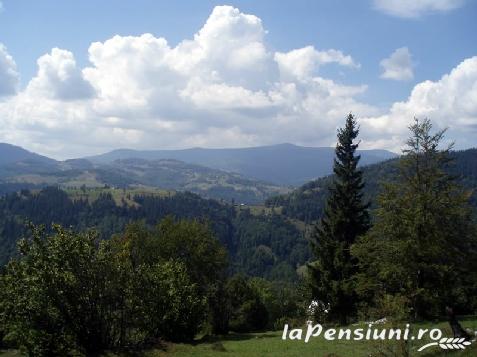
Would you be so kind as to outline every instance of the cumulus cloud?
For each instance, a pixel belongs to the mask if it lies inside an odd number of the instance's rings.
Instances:
[[[405,18],[417,18],[431,13],[446,12],[460,7],[464,4],[465,0],[374,0],[374,4],[375,8],[389,15]]]
[[[203,147],[238,147],[286,142],[316,146],[330,146],[336,142],[336,130],[350,111],[363,118],[362,138],[366,147],[394,148],[406,137],[405,128],[414,115],[421,114],[413,103],[420,97],[426,98],[428,108],[438,108],[429,112],[444,126],[451,117],[456,127],[472,126],[476,111],[475,77],[471,69],[475,64],[469,64],[448,75],[453,79],[417,85],[408,102],[396,103],[388,113],[358,99],[367,89],[366,85],[350,85],[323,77],[321,68],[331,63],[353,71],[360,66],[351,56],[335,49],[319,49],[311,46],[278,53],[266,45],[266,32],[260,19],[229,6],[219,6],[214,9],[204,25],[193,37],[171,46],[166,39],[150,34],[135,36],[115,36],[103,42],[93,42],[88,50],[90,65],[79,69],[71,52],[55,49],[38,60],[38,72],[22,92],[0,103],[0,141],[7,141],[56,158],[64,158],[94,154],[120,147],[129,147],[138,149]],[[448,105],[442,115],[437,113],[452,93],[459,105]],[[452,90],[466,96],[463,102]]]
[[[302,79],[311,77],[316,74],[320,66],[330,63],[337,63],[344,66],[359,68],[359,64],[355,63],[351,56],[345,55],[340,51],[336,50],[318,51],[312,46],[308,46],[303,48],[290,51],[286,53],[277,52],[274,57],[279,66],[280,72],[285,79],[295,78]]]
[[[0,43],[0,97],[5,96],[13,95],[17,92],[19,83],[19,74],[17,71],[16,64],[12,57],[8,52],[5,46]],[[1,11],[1,5],[0,8]]]
[[[380,62],[380,66],[382,67],[383,71],[381,78],[401,81],[405,81],[412,80],[414,77],[412,60],[410,51],[407,47],[403,47],[395,50],[389,57],[384,59]]]
[[[475,146],[475,139],[477,135],[477,56],[465,60],[438,81],[425,81],[418,84],[414,87],[409,97],[406,101],[394,103],[387,114],[363,119],[363,132],[368,132],[368,142],[364,144],[370,147],[387,147],[399,150],[407,133],[407,127],[413,117],[422,118],[430,118],[438,128],[449,128],[449,138],[456,138],[458,147],[464,147]],[[373,142],[372,137],[381,137]]]
[[[57,48],[53,48],[50,54],[46,54],[40,57],[37,62],[38,66],[38,70],[37,74],[30,82],[26,90],[34,93],[34,95],[43,96],[48,96],[55,99],[66,100],[85,99],[93,96],[94,92],[92,87],[88,82],[84,80],[81,70],[77,68],[75,58],[71,52]]]
[[[352,57],[334,49],[318,50],[310,46],[284,53],[275,53],[266,46],[266,32],[260,19],[253,15],[245,14],[230,6],[216,6],[202,28],[190,39],[184,40],[175,46],[170,46],[166,39],[149,34],[138,36],[115,36],[103,42],[92,43],[89,49],[90,65],[83,69],[77,67],[73,54],[65,50],[55,49],[38,60],[38,73],[21,93],[0,107],[0,119],[4,125],[0,137],[56,157],[67,157],[96,153],[116,147],[157,148],[199,146],[245,146],[290,141],[299,143],[329,145],[334,142],[335,130],[349,110],[373,115],[376,109],[358,101],[355,97],[366,90],[366,86],[347,86],[319,76],[319,68],[330,63],[353,68],[359,67]]]

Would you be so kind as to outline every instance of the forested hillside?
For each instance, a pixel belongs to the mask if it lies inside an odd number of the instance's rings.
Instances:
[[[266,201],[266,206],[271,207],[281,207],[281,211],[283,215],[309,223],[317,220],[321,217],[328,194],[328,189],[334,176],[327,176],[308,183],[299,188],[292,193],[271,198]],[[469,150],[451,152],[451,156],[454,160],[447,168],[448,172],[455,176],[460,184],[472,194],[471,201],[472,205],[477,206],[477,149],[467,149]],[[375,205],[377,197],[381,191],[382,183],[387,182],[392,182],[396,177],[398,173],[398,159],[393,159],[367,166],[363,168],[363,174],[365,186],[364,191],[365,199],[371,202],[372,206]]]
[[[30,233],[26,223],[43,224],[50,228],[52,222],[79,230],[97,229],[102,239],[109,239],[113,234],[123,231],[128,223],[143,219],[149,227],[157,224],[161,219],[169,215],[179,218],[197,219],[209,223],[221,243],[227,248],[232,272],[241,272],[254,276],[261,276],[278,280],[296,280],[296,268],[305,263],[309,257],[308,245],[299,229],[283,217],[270,211],[254,210],[253,215],[247,206],[236,206],[204,198],[191,193],[138,194],[125,190],[86,190],[69,194],[59,188],[50,187],[37,191],[31,192],[25,189],[18,193],[10,193],[0,199],[0,261],[3,266],[15,252],[17,239]]]

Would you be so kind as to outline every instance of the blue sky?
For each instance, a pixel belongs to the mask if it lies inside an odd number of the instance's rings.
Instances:
[[[243,146],[290,142],[311,146],[331,145],[339,119],[351,111],[363,119],[363,145],[398,150],[405,134],[404,115],[424,115],[436,118],[436,127],[450,126],[450,134],[460,137],[460,132],[474,134],[477,123],[475,105],[467,102],[475,97],[474,57],[477,53],[477,1],[470,0],[250,1],[219,2],[215,1],[44,1],[4,0],[0,17],[0,42],[3,46],[5,74],[13,61],[16,83],[0,97],[0,109],[6,129],[0,133],[0,139],[57,157],[81,156],[118,147],[155,148],[198,146]],[[239,50],[232,43],[240,43],[242,54],[250,50],[245,41],[254,41],[270,62],[249,62],[249,66],[265,65],[268,69],[252,76],[246,63],[239,64],[244,72],[230,65],[235,59],[204,58],[197,70],[181,69],[180,78],[161,77],[154,63],[143,61],[130,49],[123,53],[125,43],[104,45],[116,35],[131,40],[149,32],[155,39],[164,38],[172,50],[187,40],[192,40],[219,5],[229,5],[241,15],[251,15],[261,20],[259,28],[251,21],[244,24],[231,19],[237,15],[223,11],[216,21],[227,21],[232,39],[221,33],[210,35],[221,37],[210,45],[217,47],[230,43],[229,51]],[[107,106],[127,99],[106,87],[113,80],[98,67],[121,66],[117,58],[131,59],[128,65],[143,66],[144,70],[118,68],[117,75],[125,80],[115,86],[134,82],[135,91],[125,88],[135,100],[116,111]],[[468,98],[454,105],[441,102],[431,93],[442,92],[456,94],[455,87],[458,83]],[[107,64],[102,53],[93,64],[88,51],[93,42],[102,43],[101,52],[116,51],[115,60]],[[285,63],[278,63],[276,53],[286,53],[312,45],[312,50],[288,56]],[[216,94],[234,97],[239,104],[230,105],[231,100],[218,102],[209,99]],[[182,99],[161,102],[165,87]],[[465,136],[458,147],[476,146],[472,136]],[[458,73],[445,83],[440,79],[463,63]],[[409,97],[417,85],[425,93],[415,98]],[[52,72],[64,70],[61,63],[68,63],[66,78]],[[36,60],[45,55],[43,66],[49,70],[40,71]],[[140,77],[158,78],[146,86]],[[421,96],[431,97],[435,102],[423,104]],[[199,52],[189,52],[183,59],[188,61]],[[147,52],[159,61],[162,52]],[[299,73],[291,69],[304,65],[306,70]],[[295,93],[284,89],[285,84],[293,85]],[[46,98],[49,104],[34,105]],[[182,104],[191,106],[186,110],[178,109]],[[462,81],[460,72],[470,77]],[[460,118],[440,118],[443,114]],[[54,47],[66,52],[51,52]],[[433,108],[422,113],[422,107]],[[204,39],[199,46],[208,46]],[[144,96],[147,103],[138,103]],[[435,86],[425,85],[430,80]],[[142,39],[142,44],[152,42]]]

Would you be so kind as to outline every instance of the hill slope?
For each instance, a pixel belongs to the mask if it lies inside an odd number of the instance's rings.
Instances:
[[[139,158],[149,160],[172,159],[226,171],[236,172],[247,177],[251,177],[281,185],[300,185],[308,181],[331,173],[334,155],[334,148],[328,147],[303,147],[290,144],[280,144],[278,145],[246,148],[228,149],[210,149],[196,148],[180,150],[158,150],[140,151],[123,149],[87,158],[94,163],[110,163],[119,159]],[[382,161],[396,156],[395,154],[385,150],[363,150],[359,152],[362,156],[361,165],[366,165]]]
[[[0,143],[0,165],[3,166],[23,161],[34,162],[49,164],[55,164],[56,161],[47,157],[28,151],[18,146],[13,145],[5,143]]]
[[[78,230],[82,230],[94,228],[102,239],[109,239],[112,234],[122,232],[127,224],[135,220],[143,220],[149,225],[155,225],[163,218],[170,215],[177,218],[196,219],[208,222],[216,236],[229,252],[231,272],[237,272],[279,280],[295,280],[297,276],[296,269],[307,261],[309,257],[308,244],[299,229],[283,216],[269,212],[252,213],[250,208],[202,198],[192,193],[127,190],[107,189],[109,188],[70,190],[65,191],[52,187],[40,190],[11,193],[0,198],[0,267],[17,253],[16,243],[20,237],[29,237],[29,231],[25,222],[31,221],[35,224],[44,224],[48,230],[52,222]]]
[[[261,203],[268,197],[289,192],[288,188],[253,179],[246,178],[238,174],[187,163],[175,160],[157,160],[129,159],[117,160],[110,163],[93,163],[85,159],[66,160],[61,162],[29,152],[21,148],[6,144],[0,144],[0,193],[15,191],[24,188],[40,188],[49,185],[57,185],[63,187],[102,187],[106,185],[124,188],[142,186],[146,186],[169,190],[190,191],[208,198],[224,199],[230,201],[234,200],[240,203],[252,204]]]
[[[198,149],[141,151],[127,150],[118,150],[91,158],[57,161],[8,144],[0,144],[0,193],[25,188],[38,188],[47,185],[101,187],[105,185],[120,187],[128,187],[142,185],[175,190],[186,190],[200,194],[206,197],[230,200],[250,204],[260,203],[270,196],[286,193],[290,190],[284,186],[298,185],[311,179],[329,174],[332,168],[334,149],[327,147],[318,148],[302,147],[289,144],[238,149]],[[396,155],[384,150],[361,151],[363,164],[378,162]]]
[[[224,199],[228,201],[235,200],[241,203],[253,204],[262,202],[267,198],[277,194],[290,192],[287,188],[252,179],[249,179],[237,174],[186,163],[176,160],[166,160],[122,159],[102,167],[129,179],[131,183],[159,188],[193,192],[206,197]]]
[[[0,143],[0,177],[25,173],[42,173],[57,170],[58,168],[59,162],[55,160],[26,150],[17,146],[4,143]]]
[[[302,186],[289,194],[271,198],[266,201],[266,205],[272,207],[281,207],[281,212],[288,217],[309,223],[320,218],[323,211],[328,193],[328,188],[332,181],[333,176],[328,176],[310,182]],[[477,207],[477,149],[468,149],[468,150],[452,152],[454,163],[449,169],[450,173],[456,176],[459,183],[465,188],[473,191],[473,195],[471,198],[471,204]],[[399,172],[397,159],[391,159],[383,162],[367,166],[363,168],[363,176],[365,184],[365,199],[370,200],[373,205],[375,205],[377,196],[380,191],[382,182],[394,180]]]

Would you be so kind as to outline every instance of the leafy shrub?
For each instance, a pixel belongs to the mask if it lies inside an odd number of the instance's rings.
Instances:
[[[249,282],[244,276],[236,275],[228,281],[226,287],[230,302],[231,311],[230,318],[230,329],[239,332],[245,332],[264,329],[267,325],[268,321],[268,312],[266,307],[260,298],[257,290],[253,288]]]
[[[23,239],[19,245],[21,255],[19,259],[11,261],[0,278],[0,324],[4,340],[21,348],[31,356],[58,356],[90,354],[101,350],[139,346],[159,338],[179,341],[192,340],[204,321],[206,312],[207,284],[205,280],[198,281],[197,275],[193,275],[180,255],[169,250],[166,258],[157,251],[151,249],[151,242],[147,238],[147,232],[130,228],[129,234],[98,244],[97,235],[91,232],[78,234],[55,225],[50,236],[41,228],[33,228],[32,240]],[[161,227],[177,239],[186,232],[193,236],[197,233],[202,237],[204,243],[213,237],[205,234],[206,230],[196,223],[179,222],[166,221]],[[194,262],[200,265],[200,256],[196,255]]]

